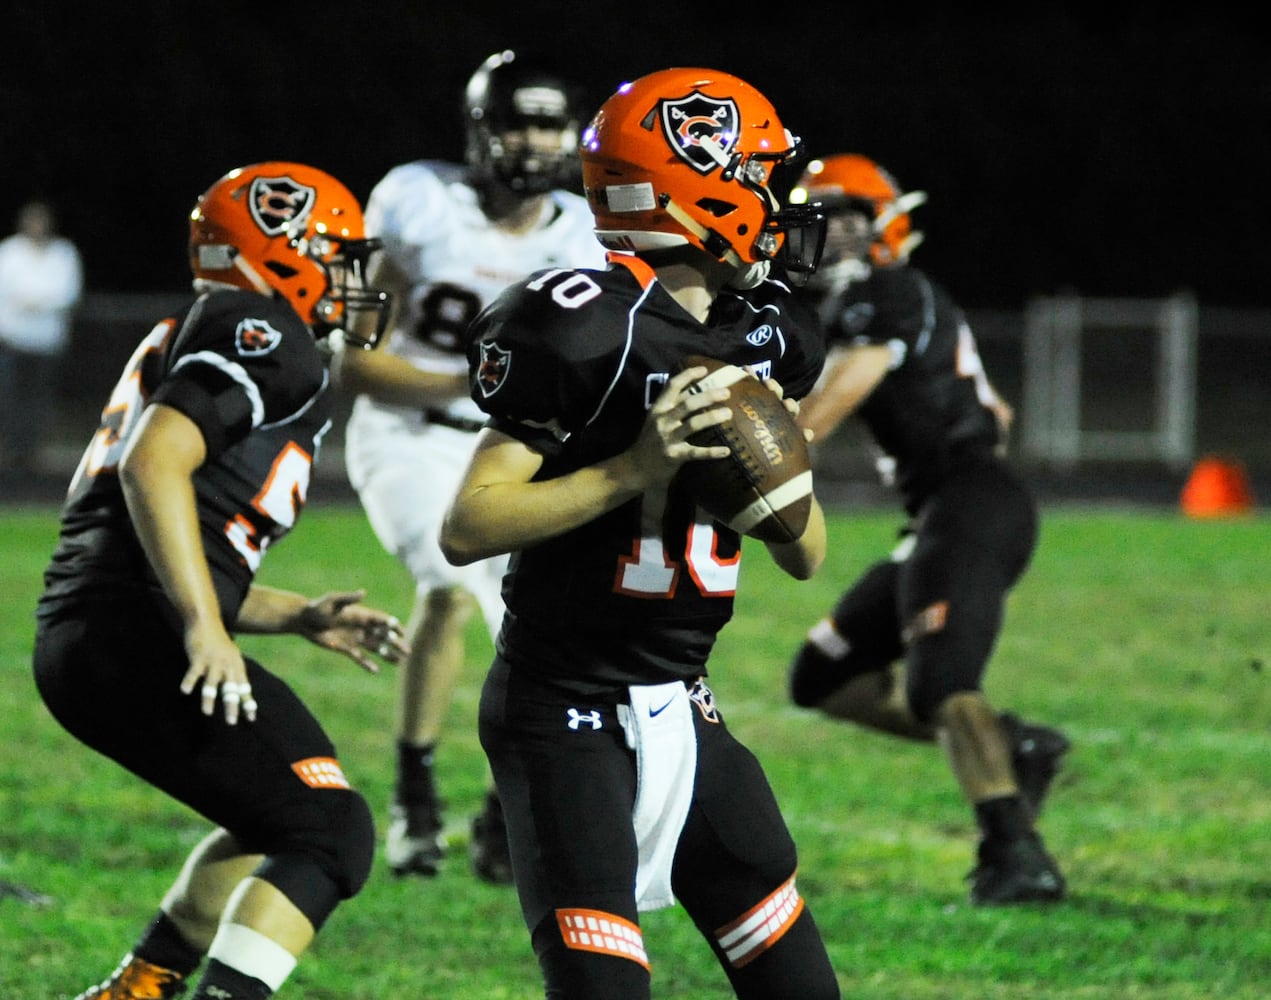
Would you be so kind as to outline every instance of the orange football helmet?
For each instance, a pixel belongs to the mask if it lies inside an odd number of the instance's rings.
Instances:
[[[389,295],[365,286],[366,265],[381,241],[365,238],[362,206],[342,183],[319,169],[292,162],[271,161],[233,169],[200,195],[190,215],[189,258],[197,289],[221,284],[283,297],[320,338],[340,330],[348,343],[370,348],[376,344],[388,320]]]
[[[927,200],[926,192],[919,191],[903,193],[894,178],[882,167],[865,156],[854,154],[838,154],[811,161],[789,197],[792,202],[802,204],[820,203],[828,214],[853,208],[863,210],[872,218],[873,240],[870,249],[870,259],[876,266],[907,262],[909,255],[923,240],[923,233],[912,228],[909,212]]]
[[[691,245],[735,266],[747,286],[760,282],[775,259],[791,272],[807,274],[815,268],[824,235],[824,218],[819,209],[808,205],[784,212],[769,187],[775,167],[794,162],[801,152],[800,141],[785,128],[772,104],[751,85],[727,73],[702,68],[674,68],[655,72],[622,86],[601,106],[579,143],[584,186],[595,219],[597,239],[609,249],[636,252]]]

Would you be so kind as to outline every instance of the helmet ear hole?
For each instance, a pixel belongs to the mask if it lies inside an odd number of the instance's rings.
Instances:
[[[704,198],[697,201],[697,206],[714,218],[723,218],[736,211],[738,207],[736,203],[724,201],[719,199]]]

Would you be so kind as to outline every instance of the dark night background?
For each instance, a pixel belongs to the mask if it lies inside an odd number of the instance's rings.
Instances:
[[[703,65],[736,73],[761,89],[814,152],[861,151],[887,165],[906,187],[926,189],[931,201],[915,217],[929,237],[915,260],[947,283],[966,306],[1017,307],[1033,295],[1072,289],[1086,295],[1155,296],[1190,287],[1204,304],[1265,306],[1263,235],[1271,202],[1271,60],[1256,18],[1198,5],[1166,15],[1133,3],[1095,15],[1076,6],[1045,5],[994,16],[837,2],[768,7],[761,15],[724,3],[631,4],[530,0],[508,13],[488,2],[343,4],[141,2],[88,6],[18,0],[7,5],[5,58],[0,69],[0,222],[8,232],[18,203],[38,193],[59,205],[63,228],[83,249],[90,291],[180,291],[187,287],[184,221],[195,196],[231,166],[264,159],[298,159],[328,169],[363,198],[390,165],[421,156],[458,158],[463,148],[458,105],[464,81],[484,56],[503,46],[550,49],[598,104],[622,81],[668,65]]]

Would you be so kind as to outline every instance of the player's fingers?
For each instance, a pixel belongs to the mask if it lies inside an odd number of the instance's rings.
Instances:
[[[682,423],[683,432],[682,436],[686,438],[699,431],[726,423],[732,418],[732,410],[726,406],[715,406],[710,409],[700,410],[687,414],[685,419]]]
[[[693,383],[708,373],[706,368],[698,366],[683,370],[669,378],[663,390],[655,401],[652,409],[654,413],[659,414],[667,413],[682,403],[682,398]]]
[[[362,601],[367,593],[363,588],[356,591],[336,593],[327,595],[328,609],[332,618],[336,617],[345,609]]]
[[[698,392],[686,393],[681,398],[677,408],[687,415],[717,406],[730,398],[730,393],[727,387],[714,387]]]
[[[251,721],[255,720],[258,706],[252,694],[251,684],[245,681],[235,682],[227,680],[221,684],[221,699],[225,710],[226,720],[229,724],[236,724],[240,715]]]
[[[227,723],[235,725],[241,713],[250,721],[255,721],[258,706],[252,694],[251,686],[247,681],[239,682],[227,679],[219,683],[205,679],[199,690],[200,705],[202,713],[209,716],[214,714],[216,703],[219,696]],[[193,693],[193,683],[186,684],[189,675],[182,683],[183,693]]]
[[[239,692],[237,683],[226,681],[221,686],[221,699],[225,721],[229,726],[237,723],[240,712],[242,696]]]
[[[203,714],[209,716],[213,714],[218,693],[218,688],[216,684],[211,682],[205,682],[202,686],[200,693],[201,709]]]

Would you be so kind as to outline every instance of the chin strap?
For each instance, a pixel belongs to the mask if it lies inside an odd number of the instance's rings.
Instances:
[[[732,266],[737,271],[727,284],[731,288],[742,290],[756,287],[765,281],[771,268],[771,262],[766,260],[751,263],[744,261],[720,234],[700,224],[668,196],[663,195],[660,200],[665,211],[678,223],[701,242],[706,250]]]
[[[727,283],[727,287],[737,290],[747,290],[760,286],[767,278],[771,269],[771,261],[764,260],[747,265],[737,270]]]
[[[246,277],[254,289],[263,295],[272,297],[275,291],[244,258],[241,254],[235,254],[233,258],[233,267]]]

